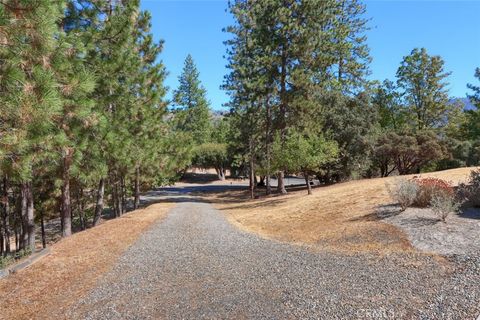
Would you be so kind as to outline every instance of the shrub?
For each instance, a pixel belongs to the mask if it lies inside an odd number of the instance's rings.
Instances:
[[[29,248],[24,248],[26,249],[22,249],[16,252],[15,252],[14,256],[16,260],[23,258],[32,254],[32,250]]]
[[[13,257],[9,255],[5,256],[0,256],[0,269],[2,269],[6,267],[14,261]]]
[[[431,207],[433,212],[438,215],[441,221],[446,222],[446,219],[450,213],[457,212],[461,204],[455,200],[455,195],[443,192],[442,192],[432,194],[431,203]]]
[[[32,253],[31,249],[27,248],[26,249],[22,249],[18,251],[4,256],[0,256],[0,269],[2,269],[13,263],[17,260],[21,259],[31,254]]]
[[[458,197],[465,202],[466,205],[474,207],[480,207],[480,169],[471,171],[469,179],[468,184],[460,184],[458,188]]]
[[[413,203],[414,206],[423,208],[427,207],[432,204],[432,200],[435,195],[442,195],[453,198],[455,194],[454,189],[450,183],[444,180],[435,178],[413,178],[412,180],[418,187],[417,194]]]
[[[401,207],[402,211],[405,211],[408,207],[412,205],[416,198],[418,189],[418,185],[411,180],[404,179],[400,179],[395,181],[393,185],[387,185],[389,193],[392,199],[396,201]]]

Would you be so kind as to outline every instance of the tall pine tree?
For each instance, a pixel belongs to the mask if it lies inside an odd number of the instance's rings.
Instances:
[[[279,135],[280,147],[285,143],[290,130],[301,133],[307,137],[313,132],[321,132],[323,123],[324,97],[336,91],[348,93],[353,91],[357,93],[365,82],[369,58],[364,35],[366,21],[363,19],[364,7],[356,1],[314,0],[300,1],[263,1],[259,2],[239,0],[232,3],[230,8],[236,23],[226,30],[233,34],[233,39],[228,41],[229,67],[231,71],[227,77],[225,86],[232,96],[231,103],[235,108],[256,109],[255,115],[265,120],[255,122],[264,127],[265,152],[267,167],[269,162],[269,147],[273,136]],[[283,182],[284,170],[279,170],[277,173],[279,193],[287,193]]]
[[[444,70],[444,60],[439,56],[430,56],[425,48],[415,48],[409,55],[404,57],[402,62],[397,71],[397,83],[399,88],[403,90],[403,96],[410,112],[415,117],[411,118],[413,127],[417,130],[439,128],[444,126],[449,112],[455,107],[449,102],[447,77],[451,74]]]
[[[198,71],[191,55],[187,55],[181,75],[179,77],[179,86],[174,92],[173,102],[177,108],[176,117],[178,124],[178,128],[183,131],[190,132],[196,144],[201,144],[207,142],[211,133],[211,124],[209,104],[206,97],[206,90],[201,84]]]
[[[0,104],[2,108],[0,115],[0,146],[2,157],[2,170],[7,179],[19,186],[20,199],[18,203],[22,228],[22,238],[19,242],[20,248],[35,249],[34,193],[33,181],[37,167],[53,151],[51,145],[54,120],[61,112],[62,101],[59,92],[59,85],[55,72],[60,61],[55,57],[58,33],[58,22],[62,16],[63,1],[48,2],[40,0],[30,1],[5,1],[0,4],[0,66],[1,70],[0,85]]]

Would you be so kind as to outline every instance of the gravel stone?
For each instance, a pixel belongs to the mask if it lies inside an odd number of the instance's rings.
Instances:
[[[154,225],[131,246],[90,293],[71,308],[67,316],[71,319],[445,319],[475,319],[480,313],[480,260],[478,254],[450,256],[446,260],[420,253],[381,255],[360,253],[348,255],[267,240],[239,230],[228,223],[221,213],[208,204],[175,190],[175,196],[169,197],[179,202],[164,220]]]
[[[423,251],[436,253],[446,255],[454,255],[458,254],[471,255],[478,255],[480,251],[480,209],[471,208],[464,210],[459,214],[452,214],[447,218],[447,222],[443,224],[430,208],[409,208],[403,212],[399,212],[398,206],[388,206],[376,213],[380,218],[384,217],[384,221],[394,225],[403,230],[408,236],[411,243],[417,248]]]

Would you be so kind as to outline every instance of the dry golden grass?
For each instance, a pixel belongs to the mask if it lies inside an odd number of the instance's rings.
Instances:
[[[64,310],[86,293],[94,286],[97,279],[111,268],[117,259],[139,236],[143,231],[156,221],[166,216],[168,210],[174,204],[166,203],[159,203],[130,213],[120,218],[108,221],[94,228],[76,234],[55,244],[51,248],[51,254],[30,267],[8,277],[0,281],[0,319],[65,319]]]
[[[222,210],[233,224],[246,231],[253,232],[267,238],[296,243],[311,244],[330,250],[337,250],[345,252],[372,251],[384,253],[413,250],[405,234],[400,230],[376,218],[375,211],[392,202],[388,194],[386,184],[394,181],[398,177],[388,177],[353,181],[314,189],[313,195],[307,196],[305,190],[291,192],[285,196],[277,196],[249,201],[247,193],[243,192],[232,192],[212,195],[208,198],[218,209]],[[435,177],[448,180],[455,184],[466,180],[472,168],[461,168],[418,175],[424,177]]]

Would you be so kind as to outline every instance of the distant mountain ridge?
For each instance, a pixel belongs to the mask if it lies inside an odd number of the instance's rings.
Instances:
[[[468,97],[456,97],[458,98],[454,98],[450,99],[451,104],[452,103],[457,102],[463,103],[464,105],[464,110],[475,110],[476,108],[476,107]]]

